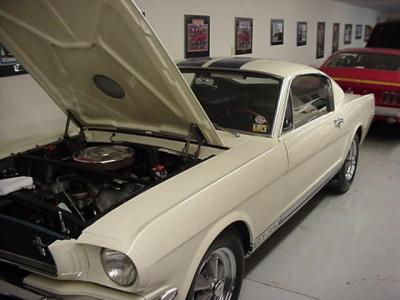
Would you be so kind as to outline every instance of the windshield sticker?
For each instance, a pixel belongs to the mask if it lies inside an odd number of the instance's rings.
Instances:
[[[267,125],[265,124],[261,124],[253,123],[253,132],[266,133],[267,131]]]
[[[255,123],[259,124],[263,124],[267,122],[266,121],[265,117],[261,115],[257,115],[255,118]]]

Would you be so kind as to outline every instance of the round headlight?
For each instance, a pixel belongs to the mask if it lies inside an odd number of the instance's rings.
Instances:
[[[114,250],[102,248],[101,253],[101,259],[103,267],[107,275],[111,280],[119,285],[124,286],[131,286],[136,281],[137,275],[137,271],[135,266],[128,256],[120,252]]]

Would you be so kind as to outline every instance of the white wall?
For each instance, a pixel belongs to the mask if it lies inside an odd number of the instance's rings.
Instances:
[[[339,49],[364,46],[363,38],[355,41],[355,24],[362,24],[364,33],[364,25],[375,25],[380,14],[376,11],[329,0],[202,0],[135,0],[138,5],[145,13],[148,20],[174,59],[184,58],[184,14],[210,15],[210,55],[214,57],[231,55],[234,44],[234,17],[249,17],[253,18],[254,33],[253,50],[252,56],[282,59],[318,66],[331,54],[332,44],[332,29],[333,23],[340,23]],[[284,19],[284,45],[270,46],[270,19]],[[325,22],[326,29],[325,38],[325,58],[316,60],[316,30],[317,22]],[[307,46],[296,47],[296,25],[297,21],[308,21]],[[353,24],[352,45],[343,45],[344,23]]]
[[[400,12],[393,12],[391,13],[387,13],[383,14],[383,15],[379,20],[379,22],[390,21],[400,21]]]
[[[0,78],[0,101],[1,105],[0,114],[0,153],[9,148],[11,143],[19,141],[23,144],[34,136],[42,135],[48,133],[62,130],[65,126],[66,122],[66,116],[62,112],[33,79],[30,75],[20,75],[16,76]]]

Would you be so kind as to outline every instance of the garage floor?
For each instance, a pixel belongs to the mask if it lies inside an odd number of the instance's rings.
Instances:
[[[400,300],[400,126],[390,126],[380,123],[373,125],[360,151],[358,171],[354,182],[349,192],[343,195],[332,195],[327,187],[318,193],[308,204],[280,229],[246,261],[246,271],[240,300],[298,300],[313,299],[334,300],[361,299],[366,300],[387,299]]]

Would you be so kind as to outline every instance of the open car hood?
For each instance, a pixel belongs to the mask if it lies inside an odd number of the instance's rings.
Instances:
[[[204,111],[169,55],[140,11],[131,0],[98,0],[82,1],[78,0],[36,1],[25,0],[17,1],[0,1],[0,40],[28,71],[64,112],[70,111],[84,127],[115,129],[133,129],[182,137],[186,137],[191,123],[197,123],[208,144],[223,146],[222,142]]]

